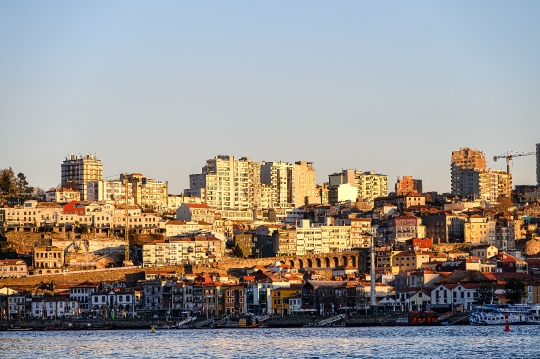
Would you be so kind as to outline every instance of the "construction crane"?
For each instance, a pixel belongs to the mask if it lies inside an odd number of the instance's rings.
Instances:
[[[507,153],[502,155],[492,157],[495,162],[499,159],[505,158],[506,159],[507,169],[507,173],[510,174],[510,161],[515,157],[527,156],[531,155],[535,155],[538,153],[536,152],[518,152],[508,151]]]

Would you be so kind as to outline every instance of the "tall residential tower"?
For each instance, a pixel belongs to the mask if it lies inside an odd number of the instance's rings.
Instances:
[[[250,158],[244,157],[237,160],[233,156],[223,155],[219,155],[214,158],[206,161],[206,166],[203,167],[201,174],[194,174],[190,175],[190,189],[184,192],[188,195],[196,194],[206,204],[219,210],[245,210],[257,208],[260,197],[260,168],[258,162],[252,162]]]
[[[81,200],[88,200],[87,183],[91,181],[98,181],[102,180],[102,164],[96,155],[89,154],[85,156],[70,155],[64,160],[61,166],[61,186],[65,186],[71,182],[75,184],[81,194]]]

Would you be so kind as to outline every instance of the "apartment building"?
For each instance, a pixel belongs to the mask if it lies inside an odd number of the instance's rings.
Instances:
[[[333,224],[331,225],[321,226],[321,230],[322,250],[323,253],[335,252],[339,252],[344,251],[351,248],[351,226],[338,226]]]
[[[405,194],[401,195],[382,197],[375,198],[374,203],[374,207],[380,207],[385,204],[393,204],[397,206],[398,210],[403,211],[407,210],[410,206],[421,206],[425,205],[425,196],[424,196],[417,192],[410,192]]]
[[[466,220],[466,216],[462,215],[457,215],[450,212],[440,212],[422,217],[422,223],[425,227],[425,236],[432,239],[434,244],[449,243],[460,242],[463,240],[464,232],[464,224]]]
[[[471,215],[465,220],[464,225],[464,242],[472,244],[481,244],[494,243],[495,237],[495,221],[491,220],[485,216],[477,215]]]
[[[34,274],[42,274],[61,273],[63,269],[64,265],[64,250],[57,247],[48,246],[46,247],[34,247],[33,258]]]
[[[101,180],[97,181],[91,181],[87,183],[87,190],[88,196],[87,200],[91,202],[105,202],[110,203],[125,204],[126,198],[126,187],[124,182],[119,180]],[[128,185],[128,205],[135,205],[135,198],[133,194],[133,187]]]
[[[489,201],[496,201],[499,196],[511,197],[512,185],[512,178],[510,174],[503,170],[487,169],[485,156],[484,152],[467,148],[452,152],[451,167],[451,172],[452,194]]]
[[[162,211],[167,210],[168,198],[168,182],[161,182],[154,179],[148,178],[139,173],[134,173],[130,174],[120,174],[120,182],[128,181],[129,185],[131,188],[131,195],[134,200],[134,204],[142,208],[151,208],[155,210]]]
[[[260,177],[260,167],[258,162],[252,162],[250,158],[244,157],[237,160],[233,156],[225,155],[219,155],[214,158],[206,161],[206,165],[202,169],[202,174],[190,174],[190,187],[185,194],[198,194],[203,202],[219,210],[245,210],[259,207],[260,189],[261,184]]]
[[[464,196],[463,189],[463,172],[467,170],[482,170],[486,169],[486,161],[484,152],[478,150],[474,150],[470,148],[464,148],[457,151],[453,151],[451,158],[451,190],[452,194],[457,195]]]
[[[417,236],[417,230],[418,218],[414,216],[410,215],[401,216],[392,218],[388,221],[388,239],[393,242],[404,242]]]
[[[271,188],[271,208],[293,208],[303,206],[306,202],[306,198],[319,196],[316,185],[316,171],[313,167],[313,162],[299,161],[292,164],[285,162],[263,162],[261,164],[261,183],[266,186]]]
[[[162,241],[157,241],[143,245],[143,267],[173,265],[182,265],[187,261],[193,264],[198,264],[202,262],[214,262],[219,261],[223,257],[224,249],[221,241],[213,236],[194,236],[190,237],[170,237]]]
[[[176,211],[176,220],[189,221],[202,221],[211,224],[215,223],[216,209],[206,204],[188,203],[183,203]]]
[[[371,232],[371,224],[372,220],[368,218],[351,218],[350,221],[351,231],[351,235],[350,244],[351,248],[356,248],[360,247],[365,248],[371,246],[371,237],[367,234]]]
[[[64,187],[69,183],[74,183],[77,187],[81,195],[80,200],[88,200],[87,183],[93,181],[98,181],[102,180],[102,164],[96,155],[89,154],[85,156],[81,155],[73,155],[67,156],[61,165],[61,186]]]
[[[343,170],[342,172],[329,175],[329,188],[343,184],[348,183],[357,188],[358,200],[368,202],[373,202],[375,198],[388,196],[388,176],[376,173],[377,172],[364,172],[356,170]]]
[[[167,200],[167,209],[170,211],[176,211],[182,204],[187,203],[199,204],[202,203],[200,197],[191,196],[179,195],[173,195],[169,194]]]
[[[395,275],[400,272],[405,272],[409,270],[421,268],[423,264],[430,261],[430,257],[429,253],[423,252],[406,251],[402,252],[395,253],[391,258],[391,263],[392,271]]]
[[[395,185],[395,191],[396,195],[403,195],[412,192],[422,193],[422,180],[418,179],[415,179],[411,176],[398,176],[397,181]]]
[[[80,201],[81,195],[79,191],[67,188],[61,188],[59,189],[53,189],[45,192],[45,200],[48,202],[54,202],[63,203],[73,201]]]
[[[462,195],[468,197],[489,201],[496,201],[500,195],[511,199],[512,185],[512,175],[502,170],[496,170],[492,169],[486,170],[466,170],[462,172]]]
[[[297,251],[297,241],[296,237],[297,233],[296,229],[285,229],[281,228],[277,230],[277,254],[281,256],[296,255]]]

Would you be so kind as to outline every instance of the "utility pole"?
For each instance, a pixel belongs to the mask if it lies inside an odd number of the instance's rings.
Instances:
[[[128,195],[129,185],[128,181],[127,176],[124,176],[125,194],[125,256],[124,265],[128,265],[129,260],[130,262],[129,247],[129,240],[128,221],[129,210],[128,201]]]
[[[371,262],[370,275],[370,305],[372,309],[376,306],[375,275],[375,258],[374,241],[373,234],[370,234],[371,239],[370,258]]]

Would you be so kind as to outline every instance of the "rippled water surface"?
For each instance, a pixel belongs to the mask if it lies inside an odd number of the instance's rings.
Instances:
[[[128,331],[19,332],[0,332],[0,358],[199,358],[396,358],[540,358],[540,344],[538,340],[540,326],[513,326],[513,333],[503,333],[503,327],[448,326],[444,327],[383,327],[351,328],[243,329],[164,330],[152,333],[148,330]]]

